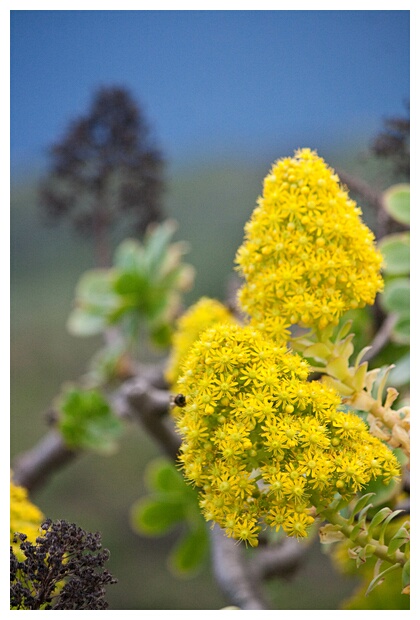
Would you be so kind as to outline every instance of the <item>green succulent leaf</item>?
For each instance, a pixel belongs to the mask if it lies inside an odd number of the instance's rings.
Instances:
[[[396,313],[403,317],[409,317],[410,309],[410,283],[408,278],[397,278],[387,282],[381,297],[382,304],[385,310],[390,313]]]
[[[117,274],[113,283],[113,289],[118,295],[125,296],[131,296],[135,298],[140,298],[147,294],[149,286],[148,280],[145,276],[138,272],[123,271],[123,272]]]
[[[203,525],[195,529],[190,530],[176,545],[171,552],[169,558],[169,564],[173,572],[177,575],[190,575],[197,572],[202,566],[207,557],[209,545],[207,530],[203,521]]]
[[[394,326],[392,333],[394,341],[400,344],[410,344],[410,318],[403,316],[399,318]]]
[[[115,268],[119,271],[126,272],[136,272],[144,270],[144,248],[136,239],[126,239],[116,248],[114,259]]]
[[[191,490],[186,484],[184,478],[168,460],[164,458],[157,458],[149,463],[145,473],[145,480],[148,488],[155,491],[170,492],[178,491],[183,494]]]
[[[185,507],[183,501],[168,501],[169,498],[159,499],[152,498],[141,499],[133,505],[131,513],[131,524],[135,530],[144,535],[155,536],[159,536],[167,532],[184,519],[185,515]]]
[[[165,259],[169,242],[176,229],[176,223],[172,220],[166,220],[163,224],[152,229],[147,238],[145,244],[145,263],[149,274],[156,274],[159,270]]]
[[[134,239],[127,239],[118,246],[114,258],[114,266],[109,269],[97,269],[86,272],[80,279],[76,289],[75,309],[71,314],[68,321],[68,328],[72,333],[85,336],[103,332],[110,326],[119,327],[127,346],[131,346],[143,328],[152,344],[165,347],[170,344],[171,328],[180,305],[181,294],[189,288],[192,282],[192,267],[182,262],[182,256],[186,250],[185,243],[170,243],[170,239],[176,227],[174,221],[166,221],[150,230],[145,237],[144,244]]]
[[[410,354],[409,352],[404,355],[396,362],[395,367],[391,371],[389,377],[389,383],[396,388],[398,388],[409,383],[410,379]]]
[[[79,304],[83,307],[95,308],[98,312],[101,311],[104,313],[108,310],[112,309],[118,302],[115,294],[112,289],[112,281],[113,275],[110,270],[102,269],[94,269],[86,272],[80,278],[76,288],[76,298]]]
[[[392,572],[399,569],[401,565],[397,564],[396,564],[389,567],[383,571],[378,574],[370,583],[366,591],[366,596],[377,586],[381,584],[383,581],[385,576],[391,572]]]
[[[400,483],[396,480],[392,480],[386,485],[384,484],[382,479],[380,478],[373,479],[369,482],[365,489],[372,498],[369,509],[369,513],[378,508],[385,505],[390,502],[396,493],[396,490]]]
[[[171,344],[172,338],[173,330],[171,326],[168,322],[163,322],[152,327],[150,332],[150,336],[153,343],[158,347],[167,347]]]
[[[404,565],[402,573],[402,582],[403,588],[405,588],[410,585],[410,561],[408,560]]]
[[[350,519],[351,523],[354,519],[363,508],[368,504],[375,494],[374,492],[370,492],[365,494],[358,499],[352,508]]]
[[[408,531],[406,527],[407,523],[400,527],[389,542],[388,545],[388,551],[391,555],[396,551],[402,546],[409,541],[410,536]]]
[[[107,325],[106,317],[102,314],[97,314],[92,310],[80,308],[75,308],[70,314],[67,321],[67,328],[70,334],[83,337],[96,335],[103,332]]]
[[[409,225],[410,221],[410,185],[403,183],[392,186],[383,193],[383,200],[384,208],[394,220],[402,224]]]
[[[375,514],[370,522],[368,531],[371,536],[373,535],[376,527],[381,523],[391,514],[392,514],[392,510],[388,507],[384,507]]]
[[[62,396],[58,404],[59,418],[58,427],[68,447],[89,449],[105,453],[113,453],[117,447],[117,440],[123,432],[123,424],[114,414],[109,404],[102,394],[96,390],[85,390],[77,388],[69,388]]]
[[[384,257],[385,264],[384,267],[384,273],[391,275],[408,275],[410,272],[410,237],[409,233],[396,233],[385,237],[384,237],[379,244],[379,248]]]

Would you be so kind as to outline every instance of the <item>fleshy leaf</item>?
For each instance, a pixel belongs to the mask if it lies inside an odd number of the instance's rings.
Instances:
[[[402,575],[402,581],[403,589],[409,587],[410,583],[410,561],[408,560],[405,564],[403,568]]]
[[[410,235],[407,233],[396,233],[385,237],[381,240],[379,247],[384,257],[385,263],[384,268],[384,272],[390,275],[408,275],[410,272]]]
[[[410,283],[408,278],[399,278],[389,281],[386,285],[381,297],[383,307],[388,312],[394,312],[405,317],[409,316],[410,310]]]
[[[174,573],[178,575],[190,574],[197,571],[202,565],[207,556],[208,548],[208,534],[204,522],[202,526],[187,533],[175,547],[171,553],[169,559],[169,564]]]
[[[396,564],[389,567],[377,575],[370,583],[367,589],[366,594],[367,596],[372,590],[372,589],[379,585],[387,574],[396,570],[401,567],[398,565],[400,564]]]
[[[401,183],[403,184],[397,184],[392,186],[383,193],[383,202],[385,210],[389,213],[394,220],[402,224],[410,225],[410,188],[409,184]]]
[[[374,492],[370,492],[372,493],[367,493],[360,497],[356,502],[353,508],[352,507],[351,518],[352,520],[357,516],[360,511],[365,507],[375,494]]]
[[[157,458],[148,465],[145,475],[146,482],[149,488],[158,491],[166,491],[168,492],[179,491],[183,493],[190,490],[181,474],[176,469],[167,459],[161,458]]]
[[[327,524],[319,529],[319,536],[321,544],[328,544],[345,540],[345,535],[341,531],[340,526],[331,524]]]
[[[409,541],[409,533],[406,527],[403,525],[394,535],[388,544],[388,551],[391,555],[404,544]]]
[[[146,498],[139,501],[133,505],[131,513],[131,521],[133,528],[142,534],[153,536],[158,536],[167,532],[184,519],[185,512],[183,503]]]
[[[91,336],[99,334],[104,330],[107,324],[106,318],[100,314],[95,314],[94,312],[80,308],[75,308],[70,314],[67,321],[67,328],[70,334],[77,336]]]
[[[394,341],[400,344],[410,344],[410,318],[404,316],[399,318],[393,328],[392,334]]]
[[[63,395],[58,403],[59,419],[58,427],[67,445],[73,448],[85,448],[107,453],[114,452],[117,446],[116,441],[121,435],[123,428],[122,422],[116,417],[107,401],[99,391],[70,388]]]

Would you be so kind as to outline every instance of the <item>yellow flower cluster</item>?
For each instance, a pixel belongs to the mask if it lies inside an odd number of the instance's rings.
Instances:
[[[23,487],[17,486],[11,482],[10,485],[10,543],[12,546],[15,554],[19,559],[21,556],[21,552],[19,548],[19,543],[13,543],[13,537],[16,532],[26,534],[30,542],[35,542],[36,538],[40,535],[40,526],[44,518],[44,516],[37,506],[29,502],[27,490]]]
[[[375,246],[373,234],[361,219],[361,211],[340,184],[338,177],[317,154],[309,149],[296,150],[295,157],[277,161],[264,182],[263,195],[245,227],[245,239],[236,256],[237,267],[246,281],[239,293],[240,307],[252,318],[251,323],[281,340],[287,333],[287,328],[294,324],[320,329],[337,324],[344,312],[373,303],[376,295],[384,287],[380,272],[382,258]]]
[[[317,382],[307,382],[308,366],[302,358],[267,338],[258,330],[233,324],[219,324],[203,332],[191,348],[176,389],[185,396],[186,405],[174,409],[176,426],[182,438],[180,459],[186,478],[200,489],[200,503],[205,519],[218,523],[229,536],[254,546],[258,544],[258,534],[262,527],[282,528],[289,536],[304,537],[313,521],[312,507],[330,502],[338,491],[343,497],[351,496],[374,478],[381,476],[388,481],[399,473],[398,464],[392,452],[378,439],[370,435],[364,422],[355,415],[339,411],[340,397],[335,391]]]
[[[173,337],[172,348],[165,374],[165,378],[172,387],[175,383],[179,376],[183,362],[190,348],[204,330],[218,323],[225,322],[235,322],[234,317],[228,309],[223,304],[216,300],[206,297],[202,297],[194,304],[178,319],[175,332]]]

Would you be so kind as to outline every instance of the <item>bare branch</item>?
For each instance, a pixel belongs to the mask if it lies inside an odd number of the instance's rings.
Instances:
[[[270,609],[262,594],[259,582],[254,580],[252,575],[249,570],[249,565],[245,560],[244,547],[232,539],[227,537],[219,526],[215,525],[210,530],[213,568],[213,572],[217,582],[230,604],[245,610]]]
[[[280,543],[273,545],[260,546],[256,550],[255,556],[252,559],[252,570],[255,578],[261,581],[268,578],[277,577],[289,577],[296,572],[301,565],[315,537],[308,540],[298,540],[295,538],[284,538]]]
[[[120,390],[117,397],[123,404],[125,414],[142,425],[157,442],[170,458],[176,461],[181,441],[174,428],[171,418],[167,415],[170,404],[170,397],[168,391],[151,386],[149,382],[140,376],[132,380],[126,382]]]
[[[368,361],[374,358],[386,345],[389,342],[393,328],[396,323],[397,318],[395,314],[391,314],[386,316],[381,326],[375,335],[373,339],[369,349],[365,354],[362,359],[362,361]]]
[[[13,479],[15,484],[27,488],[29,492],[41,486],[55,471],[74,460],[81,452],[68,448],[59,432],[53,430],[44,436],[41,441],[30,450],[17,457],[13,467]]]
[[[342,183],[351,191],[357,194],[366,200],[371,205],[378,209],[382,209],[382,196],[381,192],[372,188],[371,185],[361,179],[350,174],[342,170],[336,172],[337,173]]]
[[[180,440],[175,431],[170,419],[167,415],[169,408],[169,394],[167,390],[154,387],[150,382],[159,383],[155,366],[142,376],[138,376],[125,382],[110,396],[110,400],[117,414],[122,418],[126,417],[142,425],[157,442],[170,458],[176,459],[180,444]],[[16,458],[13,467],[13,478],[16,484],[26,487],[30,491],[39,488],[52,475],[60,468],[66,465],[82,454],[83,450],[75,450],[67,447],[60,433],[56,430],[52,430],[43,437],[32,449]],[[50,416],[53,420],[59,418],[55,412],[50,412]]]

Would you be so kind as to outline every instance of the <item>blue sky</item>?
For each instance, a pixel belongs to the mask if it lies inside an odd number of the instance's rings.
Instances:
[[[126,87],[142,106],[159,145],[172,165],[209,157],[240,156],[250,158],[280,149],[308,146],[315,148],[328,144],[342,146],[364,135],[369,139],[380,129],[383,118],[404,113],[404,101],[410,97],[410,12],[394,10],[202,11],[177,10],[149,11],[80,10],[39,11],[11,11],[11,158],[12,172],[43,157],[49,145],[63,134],[71,120],[88,110],[94,91],[100,86],[117,85]]]

